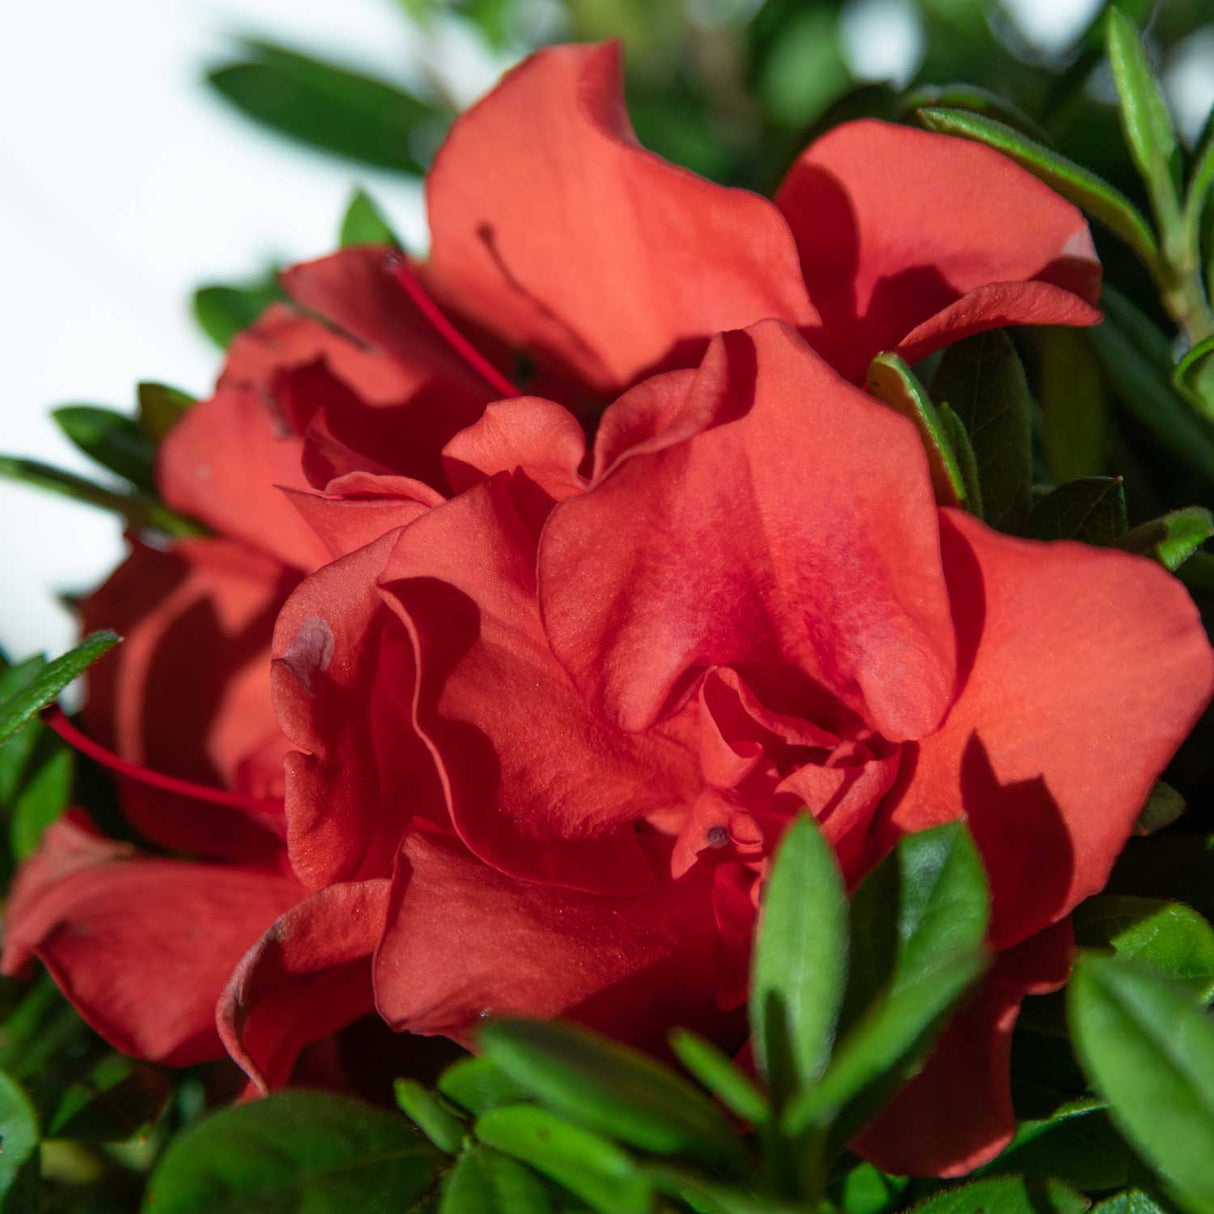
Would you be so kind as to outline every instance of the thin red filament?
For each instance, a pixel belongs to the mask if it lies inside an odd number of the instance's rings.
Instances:
[[[395,253],[387,259],[385,266],[410,297],[434,329],[465,362],[504,398],[515,398],[524,394],[483,356],[458,330],[436,305],[412,271],[405,256]]]
[[[113,771],[149,787],[218,805],[239,809],[261,815],[274,811],[278,807],[272,802],[202,785],[155,771],[122,758],[85,735],[71,724],[58,706],[52,706],[43,713],[44,722],[72,747]]]

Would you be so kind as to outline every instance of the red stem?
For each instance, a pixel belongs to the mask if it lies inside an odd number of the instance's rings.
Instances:
[[[72,747],[116,773],[153,788],[218,805],[239,809],[262,816],[275,810],[275,803],[199,784],[158,772],[125,759],[97,743],[72,725],[58,706],[54,704],[42,714],[44,722]]]
[[[506,399],[518,397],[524,394],[481,354],[456,328],[431,299],[411,269],[405,255],[393,254],[386,261],[386,268],[407,293],[435,330],[470,367]]]

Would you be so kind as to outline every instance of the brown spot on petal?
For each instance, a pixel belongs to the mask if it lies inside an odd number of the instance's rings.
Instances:
[[[334,634],[327,622],[318,617],[310,617],[302,622],[282,658],[306,692],[314,694],[314,680],[316,675],[326,670],[332,657],[334,649]]]

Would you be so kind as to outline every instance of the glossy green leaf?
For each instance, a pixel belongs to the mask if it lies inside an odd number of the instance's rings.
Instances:
[[[1068,1009],[1072,1035],[1080,1059],[1094,1087],[1108,1100],[1113,1118],[1141,1154],[1158,1169],[1168,1184],[1195,1213],[1214,1211],[1214,1057],[1214,1023],[1194,1001],[1186,987],[1118,958],[1089,954],[1080,958],[1068,990]]]
[[[155,492],[153,469],[155,450],[147,435],[135,419],[110,409],[87,405],[69,405],[54,409],[51,415],[73,444],[97,463],[149,493]]]
[[[1202,507],[1187,507],[1170,513],[1126,532],[1119,541],[1119,545],[1132,552],[1153,557],[1168,570],[1175,571],[1199,549],[1214,533],[1214,515]]]
[[[10,845],[14,859],[23,860],[37,848],[47,827],[60,817],[71,801],[74,772],[74,753],[62,744],[53,743],[46,750],[24,782],[13,803],[10,821]]]
[[[561,1115],[622,1142],[656,1154],[685,1154],[711,1162],[737,1161],[742,1155],[740,1143],[726,1116],[716,1104],[679,1075],[640,1052],[571,1024],[533,1020],[501,1020],[488,1023],[478,1035],[482,1051],[499,1069]]]
[[[154,500],[137,492],[128,493],[96,483],[39,461],[0,454],[0,477],[12,480],[117,513],[133,528],[157,530],[174,537],[192,537],[207,533],[200,525],[169,510]]]
[[[1095,174],[1003,123],[979,114],[937,107],[926,107],[916,112],[920,120],[930,130],[971,139],[995,148],[1051,186],[1055,191],[1085,211],[1124,241],[1148,267],[1156,267],[1159,257],[1156,239],[1146,219],[1126,196]]]
[[[542,1180],[524,1164],[485,1146],[474,1144],[461,1154],[454,1168],[444,1183],[438,1214],[549,1214],[554,1208],[548,1189]]]
[[[198,324],[219,348],[226,349],[237,334],[254,323],[271,304],[285,298],[275,275],[271,274],[264,279],[240,285],[211,284],[198,288],[193,297],[193,311]]]
[[[19,790],[26,770],[41,736],[42,727],[39,722],[32,720],[14,734],[0,749],[0,807],[10,809]],[[46,665],[45,660],[40,654],[18,664],[5,667],[0,673],[0,703],[29,685]]]
[[[116,1053],[107,1053],[80,1079],[63,1091],[46,1121],[46,1137],[82,1141],[118,1142],[129,1139],[149,1125],[163,1106],[170,1092],[170,1085],[164,1071]]]
[[[209,72],[206,81],[225,100],[262,125],[305,144],[369,165],[415,175],[424,169],[416,154],[418,128],[442,118],[437,109],[391,84],[262,40],[246,40],[243,45],[246,58]]]
[[[1122,958],[1147,966],[1191,988],[1202,1002],[1214,1001],[1214,928],[1196,911],[1178,902],[1120,895],[1100,895],[1080,903],[1072,914],[1077,943],[1088,948],[1109,949]]]
[[[940,418],[926,390],[904,360],[895,353],[881,353],[873,360],[868,371],[866,387],[870,394],[913,422],[918,430],[926,452],[934,491],[938,504],[957,507],[966,503],[966,488],[957,459]]]
[[[903,837],[895,848],[865,878],[853,893],[850,906],[851,960],[843,1022],[854,1023],[880,997],[892,995],[924,978],[937,966],[960,954],[972,952],[983,944],[989,919],[989,895],[983,862],[963,822],[954,822]]]
[[[1061,1182],[1051,1181],[1040,1183],[1015,1176],[979,1180],[945,1189],[913,1207],[915,1214],[1028,1214],[1084,1214],[1089,1204],[1086,1198]]]
[[[400,1116],[342,1096],[295,1089],[223,1109],[173,1139],[150,1180],[144,1214],[252,1214],[347,1214],[355,1210],[372,1214],[395,1214],[432,1185],[443,1157]]]
[[[93,633],[78,646],[46,664],[30,682],[0,703],[0,746],[8,741],[21,727],[58,696],[69,683],[122,640],[115,632],[104,630]]]
[[[649,1214],[653,1198],[652,1186],[641,1168],[619,1147],[586,1129],[569,1123],[547,1110],[529,1104],[498,1108],[481,1115],[474,1127],[480,1141],[532,1166],[565,1187],[602,1214]]]
[[[1028,526],[1028,533],[1034,538],[1042,540],[1075,540],[1099,546],[1116,544],[1126,534],[1127,520],[1124,490],[1121,478],[1093,477],[1070,482],[1055,489],[1033,507]]]
[[[801,814],[787,830],[777,850],[774,864],[766,882],[752,964],[749,1011],[753,1045],[760,1071],[765,1075],[777,1109],[795,1092],[815,1082],[828,1064],[845,986],[848,962],[847,903],[842,879],[833,850],[809,815]]]
[[[155,444],[159,444],[196,401],[194,397],[179,389],[158,382],[144,381],[137,384],[137,395],[140,425]]]
[[[1207,419],[1214,418],[1214,335],[1194,345],[1176,367],[1173,373],[1173,381],[1178,389],[1200,410]]]
[[[767,1117],[769,1110],[767,1099],[750,1078],[726,1055],[708,1040],[688,1030],[676,1029],[670,1035],[671,1047],[681,1063],[695,1078],[737,1116],[752,1123],[759,1123]]]
[[[39,1207],[38,1193],[40,1170],[40,1138],[37,1115],[28,1097],[20,1085],[8,1075],[0,1071],[0,1214],[35,1214]]]
[[[978,518],[985,517],[976,455],[965,426],[947,402],[941,402],[938,411],[943,431],[954,452],[965,488],[965,507]]]
[[[1120,114],[1131,156],[1154,199],[1168,198],[1175,205],[1175,193],[1171,175],[1171,163],[1178,151],[1176,133],[1162,92],[1135,26],[1115,5],[1110,5],[1106,20],[1107,52],[1120,102]]]
[[[1002,531],[1018,532],[1023,526],[1031,505],[1031,424],[1029,394],[1022,365],[1010,340],[1003,331],[993,330],[955,343],[946,350],[932,382],[931,399],[946,404],[957,414],[973,446],[982,498],[983,519]]]
[[[418,1082],[405,1078],[397,1078],[394,1083],[394,1093],[398,1107],[406,1114],[439,1149],[450,1155],[458,1153],[463,1142],[466,1130],[462,1121],[445,1106],[442,1098]]]
[[[340,243],[342,247],[361,245],[387,245],[399,248],[400,243],[375,201],[363,190],[357,189],[352,196],[342,221],[340,232]]]
[[[1179,819],[1185,810],[1186,806],[1183,796],[1172,786],[1161,780],[1156,782],[1148,799],[1135,822],[1134,833],[1138,836],[1148,836],[1167,827]]]
[[[479,1114],[494,1108],[524,1102],[532,1095],[526,1088],[509,1077],[486,1056],[462,1059],[448,1066],[439,1077],[437,1084],[438,1090],[455,1104],[473,1113]]]
[[[1062,327],[1044,327],[1032,331],[1040,362],[1039,395],[1042,413],[1042,438],[1045,456],[1056,483],[1106,474],[1108,463],[1109,409],[1106,389],[1099,362],[1086,332]]]
[[[978,114],[1000,122],[1042,143],[1048,142],[1046,134],[1032,118],[1007,98],[972,83],[958,82],[944,85],[928,85],[917,88],[908,93],[902,103],[902,113],[906,115],[924,109],[960,110]]]

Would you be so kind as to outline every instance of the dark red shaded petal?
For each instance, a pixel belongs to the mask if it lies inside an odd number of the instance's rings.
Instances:
[[[952,1177],[966,1174],[998,1155],[1012,1138],[1016,1125],[1010,1086],[1011,1036],[1024,996],[1058,989],[1068,978],[1074,941],[1069,921],[1062,921],[998,957],[994,966],[953,1017],[921,1071],[853,1145],[857,1151],[887,1173]]]
[[[508,475],[498,475],[423,517],[403,531],[381,578],[385,598],[406,622],[415,647],[419,677],[414,720],[439,765],[453,826],[471,850],[483,860],[516,877],[601,892],[633,893],[651,884],[654,874],[632,828],[646,815],[679,804],[695,776],[693,756],[667,739],[628,737],[592,715],[550,653],[541,628],[534,590],[535,535],[519,510]]]
[[[1003,536],[961,512],[942,511],[942,538],[965,683],[941,731],[922,741],[885,819],[884,840],[965,815],[984,857],[993,892],[992,943],[1005,949],[1065,915],[1083,898],[1101,889],[1157,777],[1190,730],[1214,690],[1214,659],[1194,605],[1180,582],[1152,561],[1122,552],[1067,542],[1046,544]]]
[[[543,534],[539,564],[541,601],[549,644],[595,710],[629,730],[642,730],[664,715],[707,666],[734,664],[765,705],[838,731],[863,720],[890,739],[916,738],[936,727],[954,693],[953,636],[939,554],[935,507],[921,444],[911,424],[845,383],[786,326],[771,321],[715,340],[671,430],[678,436],[690,417],[698,430],[681,442],[659,437],[635,447],[589,492],[557,505]]]
[[[711,873],[700,868],[679,882],[665,881],[653,892],[637,898],[612,898],[518,881],[480,863],[456,842],[414,833],[405,840],[395,877],[387,928],[374,962],[377,1008],[393,1027],[423,1034],[441,1034],[470,1045],[477,1023],[487,1015],[568,1016],[648,1049],[663,1051],[668,1027],[679,1024],[719,1037],[741,1025],[719,1012],[716,997],[720,967],[719,945],[711,899]]]
[[[389,610],[383,606],[376,583],[400,532],[390,532],[303,580],[281,611],[274,637],[272,682],[275,709],[283,732],[298,749],[286,758],[286,810],[288,847],[295,872],[310,889],[359,878],[388,876],[401,835],[412,814],[439,801],[431,759],[409,725],[415,680],[411,643]]]
[[[385,879],[328,886],[304,899],[276,920],[239,961],[218,1003],[217,1025],[224,1046],[261,1092],[288,1084],[301,1048],[327,1037],[374,1009],[370,958],[383,932],[390,882]]]
[[[84,728],[96,741],[129,761],[193,782],[278,800],[282,794],[281,761],[287,746],[276,724],[270,700],[268,661],[274,620],[296,577],[276,560],[228,540],[183,540],[162,551],[132,540],[131,555],[81,607],[85,631],[111,627],[125,637],[123,645],[89,672]],[[220,859],[245,862],[277,849],[281,820],[275,806],[268,805],[265,818],[127,783],[123,785],[123,806],[134,825],[148,838],[168,847]]]
[[[817,320],[806,298],[788,228],[772,204],[748,192],[718,187],[639,148],[627,117],[622,92],[618,44],[557,47],[539,52],[508,74],[491,94],[456,121],[426,180],[433,249],[426,277],[444,302],[516,346],[554,357],[603,393],[619,388],[673,357],[680,366],[697,361],[707,337],[774,315],[802,325]]]
[[[119,1050],[137,1057],[182,1066],[222,1055],[214,1021],[216,1001],[234,965],[260,933],[303,894],[294,879],[219,866],[138,857],[131,847],[97,838],[76,821],[64,820],[48,828],[42,847],[21,868],[6,911],[3,969],[10,974],[23,970],[32,956],[39,958],[84,1019]]]
[[[1009,159],[978,143],[871,120],[840,124],[806,149],[793,167],[775,198],[795,234],[806,285],[823,322],[811,340],[847,378],[861,380],[873,355],[897,348],[911,332],[970,293],[1000,283],[999,297],[978,295],[965,301],[969,333],[1010,323],[1092,324],[1099,292],[1100,269],[1083,214]],[[936,347],[962,334],[957,319],[937,323]],[[1047,282],[1062,290],[1048,294],[1028,290],[1020,302],[1020,284]]]

